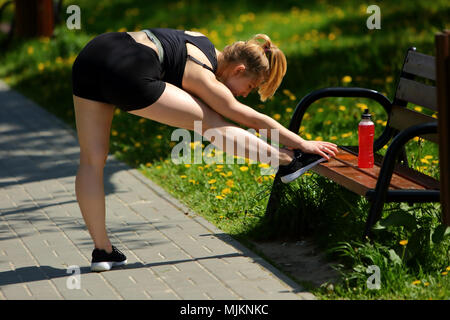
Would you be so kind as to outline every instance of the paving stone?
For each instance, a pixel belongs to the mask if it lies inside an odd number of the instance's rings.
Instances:
[[[140,299],[187,299],[192,300],[225,299],[313,299],[315,298],[262,259],[172,197],[163,189],[137,171],[109,155],[104,172],[105,197],[107,230],[113,243],[127,255],[128,264],[103,273],[90,272],[90,265],[93,243],[85,225],[76,199],[75,180],[79,163],[79,148],[76,132],[47,111],[10,89],[0,80],[1,119],[0,128],[0,299]],[[73,286],[75,279],[79,279],[80,289]],[[68,272],[69,265],[80,272]]]

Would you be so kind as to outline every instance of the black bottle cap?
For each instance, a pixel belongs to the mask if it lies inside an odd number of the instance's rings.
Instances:
[[[362,119],[371,119],[371,114],[369,113],[369,109],[365,109],[364,113],[362,115]]]

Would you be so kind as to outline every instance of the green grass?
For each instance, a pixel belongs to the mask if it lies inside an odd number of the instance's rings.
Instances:
[[[131,31],[149,27],[168,27],[198,30],[208,35],[218,49],[236,40],[247,39],[257,33],[267,33],[286,54],[288,62],[288,73],[274,98],[262,105],[255,94],[241,101],[274,118],[287,127],[296,105],[303,96],[316,89],[335,86],[364,87],[377,90],[392,100],[405,52],[414,45],[421,52],[434,55],[434,33],[450,26],[447,18],[450,13],[449,1],[397,1],[393,2],[333,1],[210,1],[146,1],[142,0],[94,1],[80,0],[70,2],[81,6],[82,30],[68,30],[63,23],[56,28],[52,39],[15,39],[7,51],[0,53],[0,78],[56,115],[75,128],[71,89],[71,66],[76,55],[90,39],[102,32],[124,30]],[[110,152],[140,171],[187,205],[226,232],[242,241],[272,239],[299,239],[311,236],[333,261],[338,261],[336,267],[343,275],[330,291],[330,286],[311,287],[311,292],[324,299],[449,299],[450,295],[448,275],[450,238],[442,235],[439,218],[439,204],[416,205],[398,204],[386,205],[373,242],[359,242],[369,206],[366,200],[315,174],[307,174],[291,184],[278,187],[280,205],[270,217],[264,215],[274,176],[262,176],[258,164],[247,163],[228,165],[210,164],[174,165],[170,160],[171,149],[177,141],[169,141],[173,128],[153,121],[141,119],[117,110],[113,119]],[[365,104],[374,115],[377,137],[382,131],[386,117],[381,106],[366,99],[328,98],[315,103],[307,113],[299,133],[305,138],[329,140],[341,145],[357,145],[357,124]],[[407,149],[411,166],[434,177],[439,178],[437,145],[420,140],[408,142]],[[376,4],[381,7],[381,30],[366,29],[367,5]],[[381,272],[381,290],[369,290],[365,284],[370,274],[365,271],[369,265],[377,265]],[[12,14],[10,9],[4,16],[7,20]],[[399,243],[403,240],[408,240],[406,247]]]

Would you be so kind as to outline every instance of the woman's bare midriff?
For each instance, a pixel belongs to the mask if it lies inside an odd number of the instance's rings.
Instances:
[[[145,32],[141,31],[137,31],[139,32],[127,32],[135,41],[139,43],[147,46],[151,48],[157,52],[158,54],[158,50],[156,46],[148,37]]]

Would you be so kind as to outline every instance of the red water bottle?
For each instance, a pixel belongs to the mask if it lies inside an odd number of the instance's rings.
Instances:
[[[374,124],[371,119],[371,115],[368,109],[365,109],[364,113],[362,114],[362,118],[358,126],[359,153],[358,154],[358,168],[372,168],[374,164],[373,144],[374,134]]]

